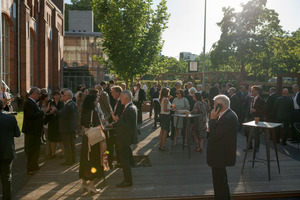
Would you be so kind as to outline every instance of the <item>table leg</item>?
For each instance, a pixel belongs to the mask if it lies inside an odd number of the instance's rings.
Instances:
[[[270,144],[269,139],[270,141],[270,135],[268,131],[264,131],[265,133],[266,150],[267,160],[268,170],[269,182],[270,180]]]
[[[252,168],[254,168],[255,159],[256,155],[256,151],[258,147],[257,134],[256,132],[257,130],[258,129],[254,128],[254,144],[253,153]],[[260,136],[261,135],[258,136],[259,138]]]
[[[252,130],[253,130],[251,127],[249,132],[247,146],[243,162],[242,170],[241,173],[243,173],[245,162],[247,157],[247,153],[248,153],[252,138]]]
[[[171,149],[171,156],[172,154],[175,141],[176,140],[177,140],[176,136],[177,137],[176,131],[178,126],[179,121],[179,117],[176,117],[176,123],[175,130],[175,134],[173,139],[173,143]],[[175,116],[174,115],[174,117],[175,117]]]
[[[278,156],[277,146],[276,135],[274,127],[273,129],[270,129],[272,136],[274,145],[275,155],[276,153],[277,164],[279,173],[280,175],[280,168]]]
[[[188,117],[187,116],[186,127],[185,139],[184,143],[187,143],[188,150],[189,160],[190,158],[190,144],[189,140],[190,136],[189,131],[191,129],[188,128],[190,123],[190,121]]]

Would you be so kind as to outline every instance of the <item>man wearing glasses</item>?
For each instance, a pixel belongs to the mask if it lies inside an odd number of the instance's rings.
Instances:
[[[38,161],[39,159],[40,150],[41,136],[43,129],[43,119],[44,113],[38,106],[36,102],[39,98],[41,94],[40,88],[34,87],[30,90],[28,99],[26,100],[23,108],[24,112],[24,117],[22,131],[25,135],[25,151],[27,158],[27,174],[30,175],[34,175],[34,172],[39,169]]]

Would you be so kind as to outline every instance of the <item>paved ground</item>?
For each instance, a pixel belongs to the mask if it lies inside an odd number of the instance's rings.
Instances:
[[[153,121],[148,119],[146,114],[143,125],[141,127],[141,134],[139,137],[139,144],[134,147],[134,155],[139,155],[148,156],[151,163],[151,167],[133,168],[134,186],[127,188],[116,188],[115,184],[119,183],[122,179],[122,173],[120,169],[110,170],[106,176],[106,184],[101,179],[97,183],[97,188],[101,188],[101,193],[96,195],[92,195],[80,192],[80,181],[78,178],[78,162],[70,167],[59,166],[61,159],[48,160],[37,174],[29,177],[25,173],[25,166],[26,162],[20,137],[20,145],[17,145],[18,158],[14,161],[14,175],[13,192],[15,199],[125,199],[144,199],[148,198],[167,199],[211,199],[213,193],[210,168],[206,165],[206,152],[200,153],[191,151],[191,159],[188,159],[187,150],[182,151],[182,146],[180,146],[181,138],[172,155],[168,152],[162,152],[158,151],[158,137],[160,129],[152,129],[152,125]],[[241,164],[243,156],[244,136],[239,132],[238,139],[237,165],[232,168],[228,168],[228,173],[231,192],[237,195],[256,192],[257,193],[269,191],[288,191],[299,190],[300,182],[300,174],[298,173],[300,165],[299,157],[300,153],[299,149],[289,146],[283,148],[279,148],[282,173],[278,175],[277,166],[273,162],[271,168],[272,181],[267,181],[266,165],[257,163],[255,168],[251,168],[251,163],[246,163],[245,171],[243,175],[240,174]],[[79,160],[80,142],[80,138],[77,139],[77,160]],[[264,157],[263,144],[260,152],[257,156]],[[293,198],[283,198],[293,200],[298,199],[298,196]],[[234,199],[242,199],[238,196],[234,196]],[[172,142],[168,141],[169,150]],[[44,159],[40,159],[42,164]],[[271,156],[274,156],[271,151]]]

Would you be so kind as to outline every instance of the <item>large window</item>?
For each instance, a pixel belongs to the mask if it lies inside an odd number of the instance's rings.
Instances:
[[[1,75],[3,76],[1,77],[6,83],[6,84],[10,85],[10,36],[10,28],[8,22],[4,16],[2,14],[2,67],[3,65]]]

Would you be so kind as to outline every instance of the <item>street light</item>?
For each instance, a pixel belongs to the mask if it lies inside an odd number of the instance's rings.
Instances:
[[[207,0],[205,0],[205,4],[204,9],[205,9],[204,16],[204,38],[203,53],[203,57],[204,55],[203,60],[203,85],[205,81],[204,82],[205,76],[205,54],[206,38],[206,4]]]

